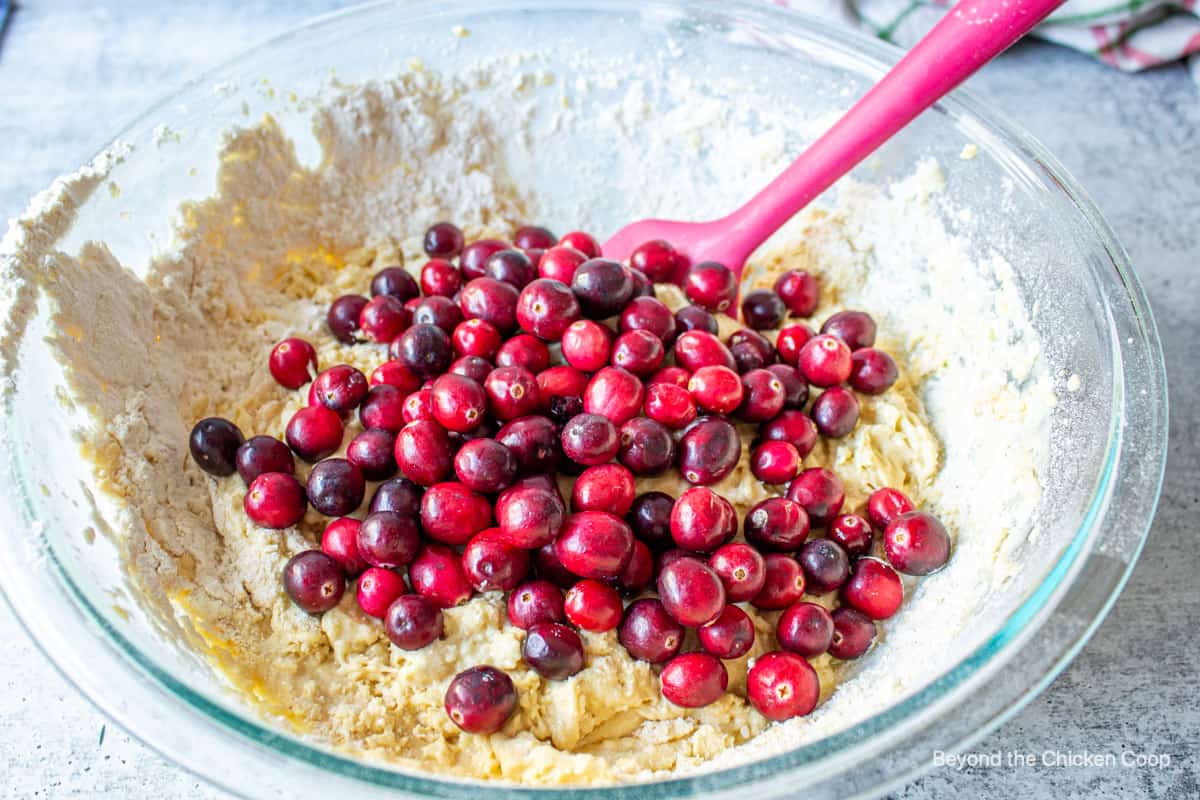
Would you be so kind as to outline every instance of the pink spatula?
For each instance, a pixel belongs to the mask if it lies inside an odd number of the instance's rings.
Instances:
[[[603,245],[603,256],[624,261],[644,241],[666,239],[691,262],[717,261],[732,269],[739,280],[746,258],[779,227],[931,105],[1028,32],[1066,0],[961,0],[904,58],[820,138],[758,194],[734,212],[716,221],[697,223],[662,220],[644,220],[625,226]]]

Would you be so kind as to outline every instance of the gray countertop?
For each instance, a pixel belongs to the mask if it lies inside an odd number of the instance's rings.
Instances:
[[[1137,76],[1122,75],[1074,53],[1029,43],[1006,55],[973,80],[970,86],[1046,143],[1089,191],[1126,245],[1150,296],[1165,348],[1171,391],[1171,447],[1165,489],[1151,538],[1129,584],[1093,640],[1049,689],[971,751],[1168,754],[1167,767],[1064,767],[938,768],[896,793],[906,799],[961,796],[1126,798],[1200,796],[1200,708],[1195,699],[1200,651],[1192,626],[1200,616],[1196,519],[1200,511],[1200,360],[1194,356],[1200,336],[1200,91],[1181,67],[1167,67]],[[191,75],[311,15],[344,5],[332,0],[301,0],[287,3],[180,0],[171,3],[31,1],[16,8],[0,43],[0,135],[6,152],[0,162],[0,215],[12,217],[59,173],[73,169],[127,120]],[[119,730],[66,683],[26,636],[5,605],[0,604],[0,797],[224,797]]]

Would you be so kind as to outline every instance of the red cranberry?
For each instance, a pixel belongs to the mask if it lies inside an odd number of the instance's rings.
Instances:
[[[808,382],[816,386],[825,387],[833,386],[844,382],[849,378],[852,364],[851,352],[844,342],[828,334],[821,334],[808,341],[801,349],[798,356],[797,367]]]
[[[754,330],[742,328],[730,336],[727,344],[734,359],[738,374],[744,374],[752,370],[764,368],[775,361],[775,351],[769,340]]]
[[[453,333],[457,326],[464,321],[462,313],[457,304],[450,298],[435,295],[421,299],[415,306],[413,310],[413,324],[431,324],[437,326],[449,335]]]
[[[692,374],[687,370],[681,367],[675,366],[669,366],[657,370],[646,382],[647,387],[661,384],[674,386],[685,390]]]
[[[573,487],[572,502],[572,510],[576,512],[585,511],[608,511],[621,517],[629,512],[635,497],[634,475],[626,468],[616,464],[604,464],[589,467],[578,477]]]
[[[428,599],[440,608],[450,608],[467,601],[472,595],[472,587],[463,567],[461,557],[453,550],[441,544],[432,543],[424,545],[409,567],[409,577],[416,593]]]
[[[422,382],[419,377],[397,360],[389,360],[374,369],[369,376],[368,383],[370,387],[378,385],[388,385],[393,386],[406,396],[419,389]]]
[[[746,654],[754,644],[756,633],[753,622],[743,610],[733,605],[728,605],[713,622],[698,629],[697,634],[701,645],[707,653],[721,659],[736,659]]]
[[[880,560],[873,558],[864,557],[856,560],[850,577],[842,587],[842,597],[845,602],[875,620],[886,619],[895,614],[903,599],[903,587],[900,577],[892,567]]]
[[[723,366],[705,366],[699,368],[692,376],[688,385],[688,390],[698,406],[707,411],[719,414],[730,414],[742,403],[744,393],[742,382],[737,373],[733,370]]]
[[[701,560],[690,557],[681,557],[662,569],[658,576],[657,583],[658,594],[667,612],[681,624],[687,627],[699,627],[714,621],[725,607],[725,593],[720,579],[714,571]]]
[[[425,253],[431,257],[448,259],[456,257],[463,250],[464,240],[462,231],[452,223],[446,222],[439,222],[428,228],[424,235],[423,246]]]
[[[454,358],[453,349],[448,335],[438,326],[430,324],[418,324],[412,326],[391,343],[389,350],[390,355],[422,379],[430,379],[445,372]]]
[[[655,576],[656,567],[654,555],[646,544],[635,539],[633,543],[633,551],[629,562],[616,579],[616,583],[624,593],[635,596],[643,592],[651,583]]]
[[[737,531],[737,515],[729,501],[704,486],[686,490],[675,503],[670,519],[671,538],[681,548],[695,552],[711,552],[733,538]]]
[[[237,448],[235,458],[236,470],[248,486],[258,475],[268,472],[294,473],[294,462],[291,450],[283,443],[271,436],[255,436],[247,440]]]
[[[719,547],[709,559],[709,565],[721,580],[726,592],[727,601],[731,603],[748,601],[754,598],[763,588],[766,578],[766,561],[758,550],[748,544],[737,542],[733,542]]]
[[[642,330],[634,330],[618,336],[612,349],[612,363],[617,367],[625,369],[638,377],[647,377],[660,367],[665,356],[665,352],[662,341],[650,331]]]
[[[474,356],[462,356],[453,362],[449,368],[448,374],[458,375],[471,380],[481,386],[494,367],[491,363],[482,357]]]
[[[683,285],[686,295],[691,302],[712,312],[726,311],[733,303],[737,294],[737,281],[733,273],[724,265],[711,261],[694,264],[687,270]]]
[[[527,551],[516,547],[504,540],[496,528],[475,535],[466,546],[462,556],[463,568],[472,586],[480,592],[514,590],[529,574],[531,560]]]
[[[471,319],[463,322],[456,326],[452,336],[452,343],[456,352],[463,356],[476,356],[487,359],[493,358],[501,345],[503,340],[501,335],[494,325],[481,319]]]
[[[788,310],[783,301],[773,290],[761,289],[749,292],[744,298],[741,306],[742,317],[748,326],[756,330],[769,330],[778,328],[786,317]]]
[[[384,630],[390,641],[399,648],[410,651],[421,649],[440,639],[443,633],[443,612],[427,599],[417,594],[406,594],[399,597],[390,605],[384,617]]]
[[[488,410],[488,398],[482,386],[470,378],[448,372],[435,380],[432,389],[432,407],[434,419],[447,430],[465,432],[473,430],[481,424]]]
[[[834,518],[830,524],[827,535],[830,540],[836,543],[852,558],[866,554],[870,550],[873,538],[873,531],[869,524],[863,517],[853,514],[845,514]]]
[[[849,576],[850,566],[849,558],[840,545],[830,539],[815,539],[806,543],[797,557],[805,574],[809,592],[820,594],[836,591],[843,585]]]
[[[509,333],[516,329],[517,325],[516,311],[519,294],[518,289],[511,284],[488,277],[480,277],[472,280],[462,289],[459,300],[464,316],[468,319],[478,318],[487,321],[502,333]]]
[[[459,673],[450,684],[446,693],[444,703],[447,714],[458,727],[467,732],[487,735],[499,731],[517,707],[517,693],[510,676],[492,666],[477,666]]]
[[[819,297],[819,286],[814,277],[802,270],[789,270],[781,275],[776,281],[774,289],[792,314],[802,317],[808,317],[815,311]]]
[[[517,475],[517,460],[508,448],[492,439],[483,438],[469,441],[462,446],[455,456],[454,463],[455,471],[459,481],[473,491],[488,494],[494,494],[511,485]]]
[[[837,659],[850,660],[860,657],[870,648],[876,634],[876,624],[871,618],[856,609],[844,606],[833,610],[832,615],[834,630],[828,652]]]
[[[369,513],[380,511],[394,511],[403,515],[410,515],[415,516],[419,514],[420,500],[423,493],[422,488],[407,478],[400,477],[387,480],[378,486],[369,506]]]
[[[622,424],[619,432],[620,438],[620,448],[617,455],[621,463],[635,474],[641,476],[660,474],[673,465],[676,454],[676,444],[669,431],[660,423],[645,417],[635,417]]]
[[[582,642],[577,633],[565,625],[553,622],[540,622],[530,627],[522,643],[522,657],[541,676],[549,680],[564,680],[582,670],[584,665],[584,651]]]
[[[330,522],[323,531],[321,543],[321,550],[335,560],[343,571],[350,575],[356,575],[364,570],[368,565],[359,552],[357,538],[361,524],[359,520],[351,518],[339,518]]]
[[[579,400],[582,410],[582,396],[588,383],[588,377],[581,371],[571,366],[561,365],[549,368],[537,374],[538,392],[542,412],[549,412],[552,402],[556,398],[574,398]]]
[[[587,260],[587,256],[570,247],[557,246],[546,249],[538,265],[539,275],[543,278],[556,280],[569,286],[578,267]]]
[[[549,349],[541,340],[531,334],[519,334],[506,341],[496,353],[496,365],[501,367],[508,366],[519,366],[535,374],[539,373],[549,367],[551,356]]]
[[[430,297],[435,296],[452,297],[458,292],[462,285],[462,274],[454,264],[447,260],[439,258],[433,258],[422,268],[420,282],[421,290],[423,294]]]
[[[776,339],[775,347],[781,361],[793,367],[798,364],[800,351],[808,341],[812,339],[815,334],[805,323],[795,323],[782,328],[779,332]]]
[[[362,308],[359,320],[359,329],[370,340],[383,343],[388,343],[402,332],[411,324],[412,314],[404,305],[403,301],[388,295],[381,295],[373,298]]]
[[[781,721],[809,714],[816,707],[820,694],[819,679],[813,667],[802,657],[793,653],[774,651],[757,658],[747,674],[747,696],[753,706],[770,721]]]
[[[795,447],[788,442],[778,441],[766,441],[754,448],[751,457],[751,469],[756,478],[768,484],[784,484],[795,478],[800,468],[801,459]]]
[[[521,584],[510,593],[507,603],[507,612],[509,620],[515,627],[525,630],[536,624],[544,622],[561,622],[565,621],[563,592],[556,586],[547,580],[532,580]]]
[[[646,274],[649,279],[656,283],[667,283],[674,282],[679,271],[680,264],[683,260],[673,246],[663,239],[647,241],[635,249],[630,257],[630,266]]]
[[[423,486],[431,486],[441,481],[451,473],[453,465],[453,455],[451,443],[445,429],[432,420],[418,420],[405,425],[397,436],[394,455],[400,470],[407,478]]]
[[[566,234],[559,240],[558,245],[572,248],[582,253],[589,259],[594,259],[600,255],[601,249],[597,241],[590,235],[581,231],[573,231]]]
[[[550,230],[544,227],[532,225],[526,225],[519,228],[514,235],[514,244],[519,248],[524,249],[533,248],[548,249],[556,244],[557,238]]]
[[[809,388],[807,383],[796,368],[782,364],[773,364],[766,369],[778,378],[784,389],[784,409],[802,409],[808,400]]]
[[[572,279],[571,288],[577,298],[583,314],[587,318],[595,320],[608,318],[620,312],[633,296],[634,286],[632,275],[625,267],[618,262],[601,258],[592,257],[577,268]]]
[[[310,405],[321,404],[340,414],[346,414],[359,406],[363,401],[370,387],[366,378],[361,371],[349,365],[339,364],[320,372],[313,381],[308,398]]]
[[[829,649],[834,633],[834,622],[828,610],[814,603],[800,602],[792,605],[780,616],[777,626],[777,636],[781,648],[807,658],[812,658],[824,653]]]
[[[269,370],[276,381],[286,389],[298,389],[310,380],[317,370],[317,354],[312,345],[304,339],[296,338],[289,338],[280,342],[272,349],[269,359]]]
[[[723,696],[728,685],[728,674],[720,659],[706,653],[693,652],[677,656],[664,666],[660,678],[661,690],[664,698],[675,705],[684,708],[698,708],[712,704]]]
[[[859,311],[841,311],[830,316],[821,327],[821,333],[832,335],[842,340],[852,351],[870,347],[874,344],[876,333],[876,324],[869,314]]]
[[[680,444],[680,468],[685,479],[694,484],[709,485],[719,482],[732,472],[741,457],[741,438],[729,422],[716,418],[706,418],[695,423],[684,435]]]
[[[398,574],[389,569],[374,567],[370,567],[360,575],[357,582],[356,597],[360,609],[369,616],[382,619],[393,602],[407,591],[404,579]]]
[[[539,577],[547,580],[564,589],[568,588],[574,584],[579,578],[564,567],[558,559],[553,542],[534,550],[534,560],[536,573]]]
[[[555,543],[555,550],[561,564],[577,576],[592,578],[617,578],[632,557],[633,537],[631,529],[621,518],[607,512],[597,511],[588,511],[575,514],[568,518],[564,527]]]
[[[797,561],[789,555],[780,553],[772,553],[765,556],[765,579],[763,588],[751,601],[755,607],[765,610],[777,610],[785,608],[801,599],[805,590],[805,578],[801,567]]]
[[[547,341],[560,341],[569,326],[580,318],[581,310],[575,295],[567,285],[557,280],[542,278],[530,283],[521,291],[516,309],[517,321],[523,329]]]
[[[856,350],[852,354],[852,365],[849,383],[855,389],[866,394],[876,395],[884,392],[894,384],[898,377],[898,369],[892,357],[882,350],[868,347]]]
[[[840,513],[844,500],[844,488],[842,483],[832,471],[819,467],[814,467],[802,471],[788,487],[787,497],[801,505],[808,514],[811,525],[815,527],[825,527]]]
[[[647,387],[644,411],[647,417],[673,430],[679,430],[692,423],[697,417],[697,408],[691,394],[685,389],[671,383],[659,383]]]
[[[853,392],[842,386],[833,386],[826,389],[814,402],[811,413],[819,432],[828,438],[840,438],[852,432],[857,423],[859,415],[859,403]]]
[[[747,541],[763,550],[773,552],[789,552],[797,550],[807,539],[810,529],[808,515],[799,504],[782,497],[770,497],[756,504],[747,515],[745,521],[745,534]]]
[[[580,464],[589,465],[603,464],[612,460],[619,450],[620,441],[617,429],[610,420],[597,414],[581,413],[574,417],[564,425],[561,436],[562,452],[570,459]]]
[[[340,565],[331,557],[319,550],[308,550],[293,556],[286,564],[283,571],[283,584],[286,592],[294,603],[309,614],[320,614],[331,609],[337,605],[344,593],[345,581]]]
[[[680,334],[674,344],[674,355],[677,363],[692,373],[706,366],[722,366],[736,371],[736,363],[729,349],[713,334],[699,330],[689,330]]]
[[[667,494],[656,491],[640,494],[635,500],[626,518],[638,540],[657,550],[673,546],[670,529],[670,520],[675,501]]]
[[[786,410],[774,419],[766,423],[759,429],[764,441],[784,441],[793,445],[802,459],[810,453],[816,444],[818,433],[814,422],[807,416],[799,411],[793,410]]]
[[[608,363],[611,350],[612,334],[608,328],[592,320],[580,320],[570,325],[562,336],[562,353],[564,358],[571,366],[584,372],[596,372]]]
[[[615,425],[619,425],[639,414],[644,396],[644,389],[637,377],[625,370],[618,367],[606,367],[598,372],[590,381],[584,393],[584,411],[590,414],[597,414],[607,418]]]
[[[407,403],[417,396],[416,392],[406,398],[400,390],[388,384],[380,384],[369,389],[363,402],[359,408],[359,418],[364,428],[378,428],[394,433],[399,431],[405,423]]]
[[[677,329],[675,318],[665,304],[653,297],[643,296],[632,299],[622,312],[619,321],[619,328],[624,333],[635,331],[645,331],[652,334],[663,343],[673,342]]]
[[[484,268],[487,261],[494,253],[508,249],[509,245],[502,241],[494,239],[483,239],[472,243],[464,248],[459,260],[460,268],[466,281],[470,281],[485,275]]]
[[[341,419],[337,413],[322,405],[302,408],[295,413],[287,424],[285,435],[288,444],[299,457],[309,463],[313,463],[335,452],[341,445],[344,430]]]
[[[316,510],[329,516],[344,516],[356,510],[363,500],[365,489],[364,478],[359,468],[347,460],[339,458],[328,458],[315,465],[308,476],[307,491],[309,501]]]
[[[238,427],[228,420],[216,417],[201,419],[193,428],[189,438],[189,447],[192,457],[205,472],[218,477],[230,476],[238,467],[237,459],[239,450],[245,441],[242,433]],[[311,430],[311,424],[305,423],[305,431]]]
[[[484,496],[472,491],[461,483],[443,482],[430,487],[422,497],[421,510],[421,524],[426,534],[436,541],[451,545],[463,545],[477,533],[492,525],[492,506]]]
[[[896,518],[888,525],[884,533],[884,548],[888,560],[898,571],[911,575],[927,575],[940,569],[949,559],[951,544],[949,535],[940,520],[928,513],[919,511],[910,511]]]
[[[676,655],[683,643],[685,629],[668,614],[661,601],[650,597],[633,602],[627,609],[618,630],[618,640],[633,658],[652,663],[663,663]]]
[[[772,372],[766,369],[755,369],[746,373],[740,378],[744,391],[744,399],[737,411],[737,417],[748,422],[764,422],[774,418],[783,410],[786,397],[786,392],[782,381]]]
[[[359,328],[359,318],[363,309],[368,303],[367,298],[360,295],[345,295],[338,298],[332,303],[327,316],[327,323],[330,330],[338,340],[347,343],[355,343]]]
[[[535,413],[540,405],[536,378],[529,370],[516,366],[496,368],[489,374],[484,386],[492,413],[499,420],[506,421]]]
[[[523,548],[537,548],[553,541],[561,529],[564,521],[564,513],[559,501],[550,491],[532,486],[517,487],[499,499],[495,508],[497,522],[506,539],[514,545]]]
[[[415,519],[392,511],[378,511],[367,515],[358,528],[356,539],[357,552],[367,564],[377,567],[394,568],[407,566],[415,557],[421,542],[421,533]]]
[[[913,502],[902,492],[893,488],[885,487],[877,490],[869,496],[867,504],[867,514],[874,529],[884,530],[898,517],[915,509]]]
[[[537,277],[537,270],[528,256],[519,249],[506,249],[492,254],[485,263],[483,269],[485,276],[504,282],[521,289]]]
[[[508,422],[497,432],[495,439],[509,449],[516,459],[518,471],[525,474],[545,473],[554,470],[558,462],[560,449],[558,432],[552,421],[545,417],[533,415],[519,418]]]
[[[403,303],[415,297],[419,296],[420,292],[417,282],[404,268],[398,266],[384,267],[371,280],[371,292],[374,297],[385,295],[394,297]]]
[[[620,622],[623,612],[623,605],[618,592],[608,585],[594,579],[584,579],[572,586],[566,594],[564,606],[566,619],[581,629],[593,632],[603,632],[616,628]]]
[[[696,330],[714,335],[718,334],[719,327],[715,317],[706,310],[696,305],[689,305],[678,310],[675,314],[677,329],[680,333]]]

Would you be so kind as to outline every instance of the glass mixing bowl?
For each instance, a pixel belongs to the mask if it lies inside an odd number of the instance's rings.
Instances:
[[[1166,449],[1166,390],[1160,345],[1143,291],[1115,235],[1071,177],[1037,142],[971,97],[956,93],[882,149],[863,177],[877,181],[905,175],[920,157],[937,156],[949,174],[949,199],[1003,236],[983,237],[1013,265],[1053,375],[1078,374],[1088,391],[1060,394],[1050,431],[1053,458],[1036,522],[1041,532],[1020,573],[981,613],[962,654],[904,700],[840,733],[743,766],[691,777],[601,789],[543,790],[430,778],[357,762],[275,728],[233,698],[198,657],[165,641],[158,623],[135,601],[109,535],[96,535],[86,471],[71,430],[82,421],[49,400],[63,380],[43,340],[49,309],[25,291],[4,292],[5,315],[24,322],[5,337],[0,510],[5,535],[0,560],[6,596],[28,631],[65,675],[100,708],[149,745],[216,784],[249,796],[274,796],[389,789],[400,795],[472,798],[733,796],[753,786],[756,796],[846,797],[879,792],[931,766],[933,751],[964,748],[1007,718],[1050,682],[1094,631],[1120,590],[1143,544],[1158,496]],[[223,130],[271,112],[307,155],[315,152],[304,101],[335,77],[344,83],[388,74],[416,59],[447,73],[468,59],[555,43],[577,53],[638,54],[670,47],[675,65],[692,74],[754,80],[777,101],[812,119],[843,108],[897,59],[897,49],[758,2],[583,2],[529,0],[525,2],[419,2],[373,5],[318,19],[183,86],[118,136],[108,180],[121,191],[93,190],[54,247],[73,254],[85,240],[101,240],[126,264],[144,273],[152,255],[170,243],[172,214],[181,201],[210,194]],[[565,176],[553,159],[524,166],[530,185],[550,185]],[[587,59],[551,65],[562,82],[584,77],[621,81],[621,74],[588,75]],[[595,159],[607,158],[606,143],[575,129],[570,147]],[[626,221],[601,211],[590,227],[603,233]],[[968,141],[980,148],[969,168],[957,156]],[[5,252],[9,287],[21,284]],[[453,40],[448,33],[460,24],[472,35]]]

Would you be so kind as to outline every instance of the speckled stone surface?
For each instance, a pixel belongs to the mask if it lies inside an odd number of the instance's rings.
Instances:
[[[1200,645],[1193,628],[1200,614],[1196,523],[1200,508],[1200,234],[1200,91],[1179,67],[1169,67],[1136,77],[1119,74],[1070,52],[1033,44],[1019,47],[974,79],[971,86],[1046,143],[1090,192],[1127,247],[1150,296],[1165,348],[1171,391],[1171,449],[1164,494],[1149,543],[1130,583],[1093,640],[1051,687],[1003,726],[970,749],[977,753],[1032,752],[1037,764],[1025,767],[937,768],[894,794],[906,800],[940,797],[1109,798],[1200,796],[1200,706],[1196,699]],[[127,120],[189,76],[300,20],[343,4],[308,0],[279,3],[229,0],[89,3],[30,0],[16,9],[0,41],[0,215],[12,217],[59,173],[73,169]],[[61,678],[0,603],[0,797],[226,797],[138,743],[98,713]],[[1042,752],[1168,754],[1172,765],[1162,768],[1112,766],[1066,767],[1040,765]]]

